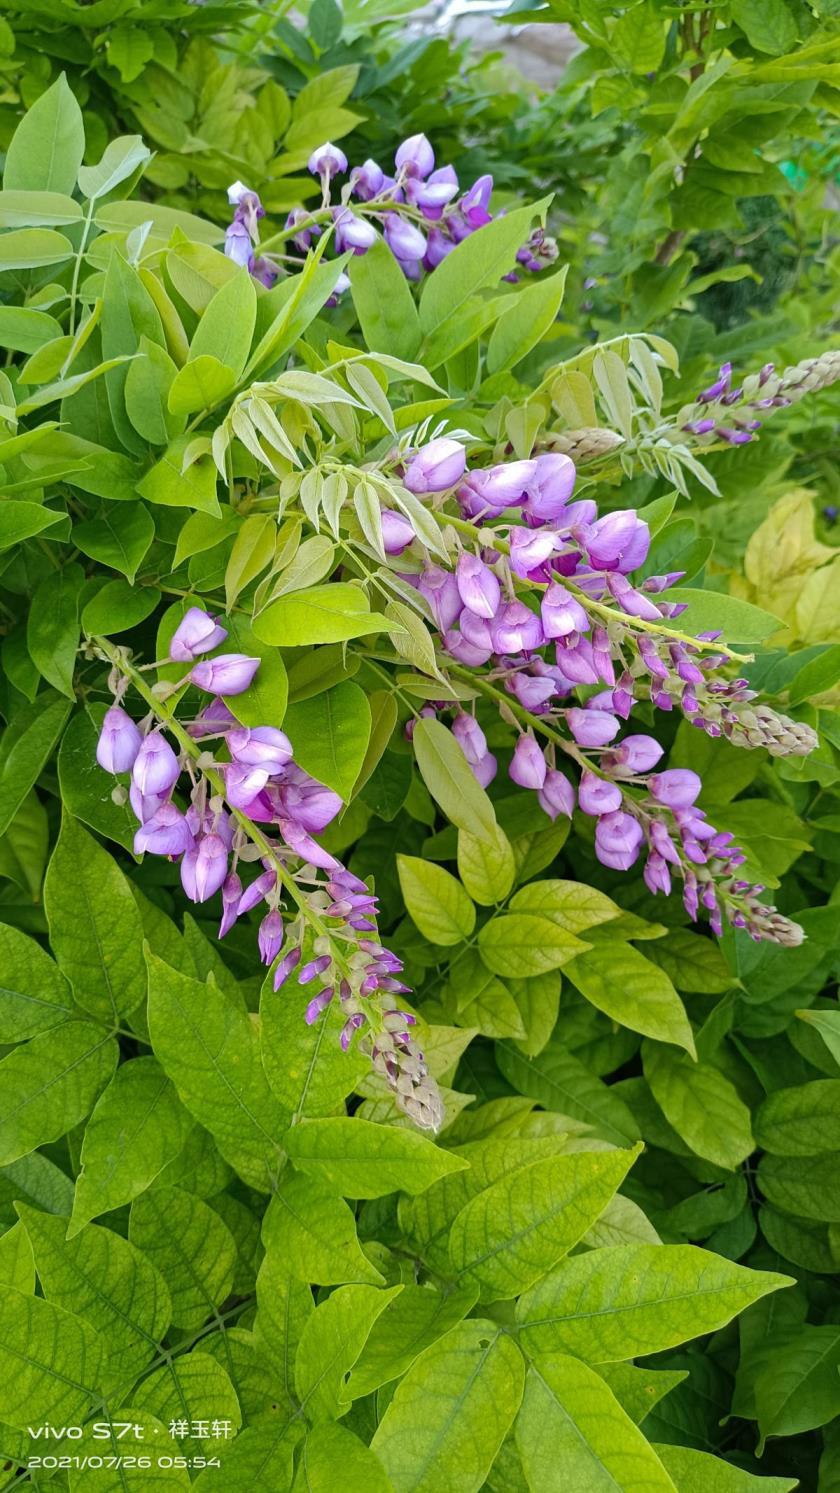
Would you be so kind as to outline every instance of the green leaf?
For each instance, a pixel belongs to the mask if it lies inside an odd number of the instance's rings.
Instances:
[[[402,894],[409,914],[422,935],[436,945],[455,945],[472,934],[476,919],[475,907],[458,880],[442,867],[414,856],[397,855],[397,866]]]
[[[0,272],[36,269],[62,263],[72,257],[74,247],[66,236],[54,230],[45,228],[29,228],[9,231],[0,236]]]
[[[464,1169],[466,1163],[443,1149],[418,1131],[379,1125],[354,1117],[338,1117],[307,1120],[289,1130],[284,1139],[284,1147],[297,1168],[311,1175],[328,1189],[349,1198],[379,1198],[397,1190],[413,1195],[421,1193],[444,1176]]]
[[[661,1042],[678,1044],[694,1057],[695,1051],[693,1032],[683,1005],[667,974],[629,944],[615,942],[597,946],[570,963],[566,969],[567,976],[585,998],[618,1023]]]
[[[468,1284],[458,1286],[444,1294],[426,1285],[405,1284],[400,1295],[390,1301],[385,1311],[375,1322],[352,1372],[349,1387],[353,1399],[360,1398],[401,1376],[424,1351],[462,1321],[477,1300],[477,1288]]]
[[[171,1322],[169,1292],[154,1266],[129,1242],[110,1230],[89,1224],[72,1242],[65,1239],[66,1219],[17,1204],[18,1212],[29,1236],[42,1289],[48,1301],[87,1320],[107,1346],[107,1359],[102,1368],[102,1385],[105,1393],[124,1394],[154,1355]]]
[[[463,1322],[423,1352],[402,1379],[370,1443],[389,1476],[396,1493],[434,1493],[457,1488],[459,1493],[478,1493],[519,1408],[523,1391],[525,1367],[519,1350],[509,1337],[499,1333],[496,1324],[478,1319]]]
[[[416,721],[413,739],[413,745],[419,770],[430,793],[451,823],[473,835],[480,840],[495,843],[497,826],[493,806],[486,792],[477,782],[457,740],[442,722],[424,717]]]
[[[131,1204],[128,1238],[162,1276],[170,1292],[173,1324],[184,1329],[197,1328],[220,1306],[232,1289],[237,1246],[218,1213],[198,1198],[180,1188],[162,1187],[144,1193]]]
[[[369,1068],[369,1060],[353,1046],[346,1054],[340,1049],[339,1038],[345,1017],[333,1001],[310,1026],[305,1019],[305,1010],[311,998],[309,988],[290,981],[279,994],[274,992],[270,974],[264,983],[261,999],[261,1038],[263,1066],[272,1089],[285,1108],[297,1119],[333,1115]]]
[[[277,541],[277,524],[273,514],[252,514],[245,518],[237,532],[225,572],[225,603],[228,611],[232,610],[239,595],[273,560]]]
[[[35,1268],[30,1242],[22,1224],[18,1222],[0,1236],[0,1281],[4,1288],[11,1288],[15,1291],[25,1295],[33,1295],[35,1290]]]
[[[792,1282],[789,1276],[747,1269],[713,1253],[688,1245],[637,1244],[603,1248],[564,1261],[553,1273],[522,1296],[516,1309],[526,1351],[536,1355],[569,1352],[594,1364],[616,1362],[661,1351],[721,1327],[753,1301]]]
[[[248,1012],[223,991],[211,976],[206,983],[184,976],[149,951],[149,1025],[154,1051],[188,1111],[212,1134],[223,1156],[251,1186],[270,1191],[284,1163],[280,1140],[290,1117],[272,1092],[261,1065],[258,1032]]]
[[[204,353],[195,357],[177,372],[171,383],[168,394],[168,412],[175,417],[185,416],[210,409],[228,398],[236,386],[236,374],[212,354]]]
[[[835,1061],[840,1065],[840,1011],[813,1010],[798,1010],[794,1014],[817,1030]]]
[[[56,964],[34,940],[7,924],[0,924],[0,1042],[11,1043],[21,1041],[48,1030],[66,1019],[71,1013],[71,997],[67,982]]]
[[[237,614],[227,620],[228,636],[226,643],[227,649],[258,657],[262,660],[253,681],[247,690],[240,694],[226,698],[225,702],[238,721],[247,726],[268,725],[279,727],[286,724],[288,692],[288,682],[285,664],[279,651],[261,641],[254,633],[249,623]]]
[[[419,349],[421,337],[417,309],[408,283],[393,254],[381,238],[377,240],[365,254],[351,257],[349,268],[353,301],[366,346],[373,352],[385,352],[402,359],[414,359]]]
[[[217,290],[203,314],[190,344],[189,363],[204,355],[210,355],[232,371],[235,380],[239,380],[247,361],[255,324],[257,301],[254,281],[246,269],[242,268]]]
[[[487,372],[491,375],[513,367],[527,355],[544,337],[555,321],[562,303],[568,270],[568,266],[564,266],[550,275],[543,275],[511,297],[509,308],[500,316],[494,327],[489,340],[486,357]]]
[[[732,1083],[714,1066],[672,1053],[668,1048],[646,1042],[643,1047],[644,1070],[654,1098],[668,1121],[677,1133],[697,1154],[729,1170],[739,1166],[754,1149],[750,1111],[740,1098]]]
[[[462,829],[458,831],[457,858],[459,874],[466,890],[475,901],[482,905],[492,905],[504,900],[512,887],[515,875],[515,861],[510,843],[501,827],[497,825],[494,837],[490,840],[481,839]]]
[[[798,31],[795,18],[783,0],[733,0],[731,11],[732,19],[744,32],[751,46],[759,51],[780,57],[795,50],[798,42]]]
[[[163,348],[165,340],[159,312],[137,269],[126,260],[121,253],[115,251],[111,256],[105,276],[101,323],[102,352],[104,360],[131,359],[142,349],[144,339]],[[145,448],[144,440],[139,437],[127,415],[125,392],[130,362],[124,361],[105,374],[108,404],[113,425],[121,443],[129,452],[143,455]]]
[[[110,1079],[118,1057],[117,1044],[103,1029],[83,1020],[69,1020],[16,1048],[0,1061],[0,1166],[5,1166],[40,1146],[60,1138],[86,1117],[100,1091]]]
[[[166,506],[191,508],[218,517],[221,512],[216,495],[217,473],[211,455],[204,455],[184,467],[184,462],[190,437],[183,435],[172,441],[167,451],[136,485],[136,493],[150,502]]]
[[[371,731],[371,710],[366,694],[359,686],[349,681],[343,682],[310,698],[290,705],[283,724],[294,748],[296,762],[313,777],[337,793],[345,802],[349,800],[365,758]]]
[[[319,1181],[287,1170],[282,1176],[263,1219],[263,1241],[268,1252],[274,1252],[283,1259],[290,1274],[299,1280],[325,1285],[352,1283],[383,1284],[382,1277],[363,1253],[357,1237],[355,1218],[347,1204]]]
[[[295,1359],[295,1387],[301,1407],[309,1420],[316,1423],[336,1419],[347,1412],[355,1395],[348,1392],[347,1379],[376,1320],[403,1288],[399,1285],[386,1291],[365,1285],[346,1285],[338,1288],[311,1314],[303,1330]]]
[[[674,1482],[680,1493],[741,1493],[791,1493],[800,1486],[797,1478],[756,1476],[734,1465],[700,1450],[680,1445],[654,1444],[654,1449]]]
[[[557,1485],[558,1468],[577,1493],[637,1493],[677,1493],[676,1486],[647,1440],[627,1414],[600,1375],[578,1359],[558,1353],[538,1358],[528,1369],[522,1408],[516,1422],[516,1442],[527,1476],[530,1493],[550,1493]]]
[[[610,50],[621,67],[636,74],[652,73],[658,70],[662,62],[666,45],[666,29],[660,14],[655,6],[645,1],[624,12],[614,25],[610,37]]]
[[[765,1155],[760,1162],[757,1175],[760,1187],[768,1201],[784,1211],[802,1218],[835,1223],[840,1221],[840,1152],[827,1152],[809,1156]]]
[[[561,967],[587,951],[588,946],[547,917],[537,914],[513,912],[495,916],[479,930],[478,945],[482,959],[489,969],[502,976],[531,978]]]
[[[669,928],[667,938],[651,944],[644,957],[660,967],[678,989],[700,994],[723,994],[733,986],[733,976],[717,942],[683,928]]]
[[[42,676],[63,694],[74,700],[73,678],[80,633],[79,618],[79,600],[85,577],[81,566],[71,563],[45,577],[34,593],[27,623],[27,645],[32,658]]]
[[[393,1487],[376,1455],[356,1436],[342,1425],[325,1423],[309,1430],[299,1455],[299,1471],[294,1487],[302,1493],[334,1493],[336,1469],[341,1468],[342,1493],[393,1493]]]
[[[741,599],[716,592],[680,587],[675,587],[669,593],[669,598],[681,604],[685,603],[687,608],[680,618],[680,630],[693,635],[709,630],[721,629],[731,644],[760,642],[783,627],[782,622],[772,614]]]
[[[21,120],[8,147],[3,178],[4,189],[38,190],[73,194],[84,152],[85,136],[81,110],[63,72],[53,85],[42,94]]]
[[[400,630],[399,625],[377,613],[371,613],[368,597],[358,586],[343,581],[326,585],[316,586],[278,598],[255,618],[254,631],[263,641],[286,647],[343,641],[373,633]]]
[[[61,741],[58,758],[58,774],[63,804],[67,812],[131,852],[138,822],[129,803],[117,804],[112,800],[113,779],[100,768],[95,757],[96,745],[106,707],[105,702],[89,702],[88,709],[77,711],[70,721]]]
[[[4,1295],[3,1324],[0,1336],[0,1415],[4,1424],[23,1430],[48,1420],[55,1425],[82,1423],[93,1403],[101,1398],[100,1383],[105,1356],[105,1343],[83,1318],[62,1310],[43,1298],[7,1291]]]
[[[89,636],[110,636],[138,626],[155,610],[162,594],[154,587],[135,588],[127,580],[115,579],[107,582],[85,606],[82,615],[82,629]]]
[[[72,542],[87,556],[110,568],[118,570],[133,582],[137,571],[154,537],[155,531],[154,523],[143,503],[123,503],[117,511],[108,504],[97,517],[76,523],[72,531]]]
[[[754,1132],[757,1145],[774,1154],[782,1156],[809,1156],[821,1151],[840,1150],[840,1079],[824,1079],[804,1083],[796,1087],[780,1089],[768,1095],[758,1109],[754,1121]]]
[[[605,1139],[620,1146],[637,1140],[641,1134],[632,1113],[622,1099],[590,1072],[580,1060],[557,1043],[550,1043],[536,1058],[531,1058],[509,1043],[504,1042],[497,1045],[496,1056],[500,1071],[518,1091],[534,1099],[546,1108],[585,1122]]]
[[[511,1299],[543,1276],[580,1240],[603,1211],[642,1149],[641,1144],[631,1150],[549,1157],[505,1175],[469,1202],[456,1216],[450,1234],[448,1255],[461,1280],[478,1284],[483,1300]]]
[[[129,135],[116,138],[108,143],[98,164],[94,166],[81,166],[78,172],[78,185],[83,196],[90,201],[106,196],[141,167],[145,166],[151,158],[151,153],[140,135]]]
[[[166,349],[145,335],[140,335],[137,355],[128,366],[124,388],[125,410],[132,427],[143,440],[154,446],[164,446],[183,431],[184,420],[170,412],[168,396],[179,371]]]
[[[531,206],[519,208],[489,223],[458,245],[426,280],[420,302],[420,325],[427,338],[447,321],[455,324],[470,298],[487,286],[494,286],[513,268],[517,251],[528,238],[530,226],[536,216],[543,219],[551,198],[546,198]]]
[[[64,193],[21,190],[13,191],[3,190],[0,194],[0,228],[20,228],[38,226],[66,226],[79,222],[82,216],[81,207],[72,197]],[[28,317],[30,326],[37,326],[39,319],[53,328],[51,336],[61,336],[60,324],[44,313],[27,308],[5,307],[2,312],[13,328],[16,318],[20,326],[25,326]],[[34,351],[36,348],[21,348],[25,351]]]
[[[775,1345],[770,1362],[758,1374],[754,1386],[756,1416],[762,1440],[770,1436],[795,1436],[829,1423],[840,1412],[840,1329],[829,1324],[822,1326],[803,1325],[787,1341]]]
[[[141,1194],[180,1153],[192,1128],[192,1121],[155,1057],[142,1055],[123,1063],[100,1096],[87,1123],[81,1149],[81,1169],[76,1182],[72,1216],[67,1238],[75,1237],[90,1219],[125,1205]]]
[[[46,508],[37,503],[5,498],[0,506],[0,552],[48,528],[65,517],[63,512]]]
[[[118,1024],[121,1016],[135,1009],[146,995],[146,974],[142,952],[142,924],[130,886],[115,860],[67,813],[47,870],[44,894],[52,945],[59,965],[71,984],[76,1002],[92,1016]]]

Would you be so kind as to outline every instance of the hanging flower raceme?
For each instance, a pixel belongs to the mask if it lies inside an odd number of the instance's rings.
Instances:
[[[235,653],[193,660],[224,643],[228,633],[209,615],[194,606],[185,615],[170,643],[169,660],[194,663],[185,680],[212,696],[199,715],[184,728],[170,716],[156,721],[153,713],[139,726],[117,702],[106,712],[95,752],[99,766],[115,774],[130,773],[129,800],[140,822],[134,838],[134,853],[162,855],[178,863],[182,889],[193,903],[204,903],[221,893],[220,939],[227,935],[241,916],[261,907],[256,943],[261,961],[273,969],[275,991],[291,978],[314,988],[305,1019],[314,1023],[334,1000],[343,1014],[339,1043],[346,1050],[354,1039],[363,1041],[376,1071],[387,1079],[401,1108],[419,1125],[437,1130],[443,1117],[440,1095],[410,1030],[415,1017],[395,1007],[396,997],[409,991],[399,978],[403,963],[379,942],[375,895],[315,839],[338,815],[343,800],[294,762],[292,741],[277,726],[243,726],[220,697],[245,692],[259,668],[259,659]],[[119,676],[117,688],[121,699],[130,674]],[[240,873],[256,863],[256,875],[245,881]],[[186,808],[178,791],[186,777]],[[304,959],[304,945],[311,946],[312,956]],[[213,753],[201,748],[212,740]]]
[[[433,147],[424,134],[418,134],[403,140],[395,152],[393,176],[372,159],[350,169],[344,150],[328,141],[311,152],[307,165],[322,187],[322,206],[314,209],[294,208],[287,216],[284,233],[271,236],[287,240],[304,256],[325,230],[332,226],[335,251],[364,255],[381,235],[408,280],[418,280],[435,270],[459,243],[494,220],[489,207],[493,178],[485,174],[463,191],[455,168],[448,163],[437,167]],[[238,180],[227,191],[234,214],[225,236],[225,253],[268,288],[287,269],[289,257],[259,253],[259,223],[266,213],[258,195]],[[557,245],[540,226],[516,254],[517,268],[532,275],[557,259]],[[342,274],[328,303],[334,305],[351,281]],[[519,275],[512,269],[504,278],[515,281]]]
[[[651,891],[669,893],[673,874],[682,879],[686,908],[693,919],[703,910],[717,934],[727,922],[756,938],[794,944],[802,931],[760,900],[764,888],[743,879],[744,853],[695,806],[701,781],[683,768],[652,773],[664,753],[655,738],[636,733],[621,738],[622,724],[640,702],[665,711],[679,710],[697,728],[740,747],[763,747],[773,755],[805,755],[817,745],[814,730],[756,701],[745,677],[733,676],[730,652],[713,633],[681,634],[671,625],[685,607],[665,597],[681,573],[634,578],[649,556],[650,529],[633,509],[600,515],[592,499],[572,501],[575,468],[567,456],[555,452],[469,472],[448,438],[438,438],[403,458],[403,482],[417,492],[453,492],[465,520],[479,521],[471,548],[463,536],[471,524],[459,520],[453,542],[457,552],[452,568],[426,562],[415,584],[440,632],[443,649],[462,667],[479,686],[484,679],[513,720],[520,710],[532,724],[518,738],[508,770],[515,784],[534,791],[548,816],[571,815],[576,807],[595,821],[594,853],[607,868],[626,871],[645,855],[644,877]],[[458,711],[451,727],[477,780],[486,787],[498,767],[475,717]],[[557,765],[558,752],[574,759],[580,775],[577,787]],[[710,403],[730,392],[729,370],[723,370],[719,382],[706,392]]]

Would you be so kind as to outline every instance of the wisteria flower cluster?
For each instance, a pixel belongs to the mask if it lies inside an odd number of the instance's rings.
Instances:
[[[414,452],[405,465],[401,480],[411,492],[444,496],[453,490],[463,518],[454,520],[458,553],[454,568],[430,563],[404,577],[418,587],[439,630],[443,647],[462,673],[496,699],[520,732],[509,769],[513,782],[535,792],[550,818],[579,811],[595,820],[595,852],[602,865],[626,871],[645,855],[644,879],[651,892],[670,893],[673,874],[682,879],[684,905],[693,920],[703,910],[718,935],[726,922],[758,939],[796,945],[802,930],[760,899],[765,888],[738,875],[747,857],[730,835],[711,826],[697,802],[703,784],[695,772],[677,768],[654,773],[664,750],[651,735],[634,733],[618,741],[621,725],[642,701],[661,711],[679,710],[696,728],[741,747],[763,747],[774,756],[805,755],[817,744],[813,730],[758,702],[745,677],[730,677],[735,656],[715,632],[683,635],[671,626],[686,604],[662,599],[681,572],[630,580],[648,559],[650,528],[632,509],[599,516],[593,499],[571,501],[577,472],[569,457],[558,452],[468,472],[461,443],[442,436]],[[478,781],[486,788],[498,769],[477,719],[460,711],[452,728]],[[577,787],[557,765],[558,752],[578,764]]]
[[[434,149],[423,133],[404,139],[395,153],[393,176],[372,159],[350,169],[346,154],[329,141],[312,152],[307,167],[322,185],[322,204],[319,210],[294,209],[288,216],[284,232],[271,239],[290,240],[303,256],[326,230],[331,230],[336,252],[364,255],[378,239],[378,229],[406,277],[414,282],[440,265],[458,244],[495,219],[489,207],[494,178],[485,173],[463,192],[453,165],[436,167]],[[259,223],[266,213],[258,194],[237,180],[228,190],[228,199],[235,212],[225,237],[225,253],[269,288],[280,273],[280,264],[259,248]],[[539,227],[517,253],[517,264],[526,271],[537,272],[557,258],[557,244]],[[336,284],[333,301],[349,288],[349,278],[341,273]],[[347,176],[337,204],[332,201],[334,179]],[[517,280],[513,271],[505,278]]]
[[[240,917],[258,907],[264,908],[256,937],[262,963],[272,967],[275,992],[291,977],[314,989],[305,1018],[312,1025],[335,999],[344,1015],[339,1040],[345,1052],[356,1034],[364,1041],[375,1070],[385,1077],[405,1113],[424,1128],[436,1129],[443,1118],[439,1093],[411,1031],[416,1018],[394,1004],[410,988],[400,980],[402,961],[378,941],[376,896],[314,838],[331,824],[343,805],[339,796],[299,768],[288,735],[273,726],[242,727],[223,698],[241,695],[253,681],[261,660],[238,653],[207,654],[224,643],[228,631],[199,607],[189,608],[171,638],[168,661],[193,664],[182,681],[212,698],[185,727],[171,715],[161,719],[153,709],[139,726],[121,704],[130,680],[141,677],[121,658],[111,673],[115,699],[105,715],[95,752],[99,766],[116,775],[129,774],[128,798],[140,824],[134,838],[134,853],[162,855],[178,863],[182,888],[192,903],[205,903],[220,892],[222,911],[218,937],[223,939]],[[244,886],[239,867],[257,863],[257,874]],[[189,781],[187,808],[176,795],[185,772]],[[311,957],[303,960],[304,940],[310,933]],[[122,784],[114,792],[124,802]],[[203,745],[218,743],[211,753]]]

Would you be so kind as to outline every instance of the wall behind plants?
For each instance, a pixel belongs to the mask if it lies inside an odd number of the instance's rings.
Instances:
[[[835,530],[839,359],[831,287],[838,256],[815,146],[836,107],[836,24],[813,7],[729,8],[677,18],[647,0],[631,9],[563,11],[587,44],[557,92],[532,104],[498,67],[437,38],[406,39],[393,10],[314,3],[302,32],[274,9],[100,4],[3,7],[5,176],[0,194],[0,665],[0,1439],[1,1487],[397,1490],[749,1490],[832,1489],[840,1476],[837,1301],[840,1072],[836,915],[840,650]],[[777,165],[793,158],[813,172],[798,192]]]

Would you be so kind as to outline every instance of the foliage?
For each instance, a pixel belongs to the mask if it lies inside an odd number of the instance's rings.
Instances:
[[[815,505],[835,438],[838,354],[823,345],[828,318],[816,188],[795,200],[773,162],[836,98],[833,23],[783,3],[672,17],[649,0],[621,13],[556,6],[589,45],[533,120],[513,93],[481,98],[495,62],[455,80],[458,51],[439,39],[395,43],[393,12],[314,1],[306,33],[246,7],[97,6],[81,28],[75,8],[7,5],[5,179],[0,196],[1,394],[0,1079],[0,1412],[7,1487],[252,1489],[529,1490],[618,1488],[830,1489],[838,1477],[837,1164],[840,1151],[840,1027],[835,906],[840,637],[831,526]],[[317,151],[327,136],[383,163],[428,126],[440,162],[473,136],[458,189],[498,162],[505,215],[491,219],[482,193],[445,208],[441,262],[394,257],[424,216],[380,187],[350,203],[371,247],[341,246],[340,186]],[[703,286],[709,231],[738,239],[742,175],[809,228],[798,279],[771,312],[725,332]],[[586,149],[557,163],[546,145],[564,118]],[[435,68],[453,69],[449,117],[428,87]],[[589,306],[591,232],[602,234]]]

